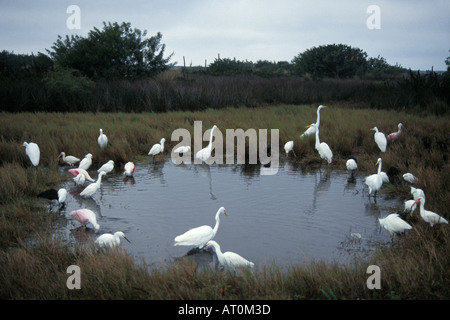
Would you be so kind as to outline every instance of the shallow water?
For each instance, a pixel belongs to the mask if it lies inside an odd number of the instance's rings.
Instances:
[[[221,245],[222,251],[234,251],[258,265],[275,263],[282,266],[317,260],[346,263],[355,258],[364,259],[374,250],[376,243],[390,241],[390,237],[384,229],[380,231],[378,218],[386,216],[400,206],[400,200],[386,199],[380,193],[375,201],[368,196],[362,180],[365,175],[356,175],[355,182],[348,182],[347,171],[329,171],[325,169],[313,172],[303,172],[300,166],[289,159],[282,162],[277,175],[260,175],[261,167],[257,165],[175,165],[169,160],[137,162],[134,178],[124,179],[121,168],[103,178],[101,189],[92,198],[84,199],[78,195],[84,188],[75,186],[71,175],[67,173],[68,180],[62,185],[71,193],[67,205],[60,215],[66,216],[58,233],[70,241],[86,241],[104,233],[123,231],[132,244],[122,240],[122,246],[138,261],[144,260],[149,264],[162,265],[186,254],[192,247],[173,246],[175,237],[191,228],[206,224],[214,227],[215,215],[219,207],[225,206],[228,216],[221,215],[219,228],[215,240]],[[100,229],[97,235],[91,229],[86,232],[72,231],[80,225],[69,216],[69,211],[87,207],[96,213]],[[93,178],[97,177],[96,168],[91,168],[90,173]],[[209,257],[198,255],[197,259],[209,261]],[[67,171],[68,167],[61,167],[61,171]]]

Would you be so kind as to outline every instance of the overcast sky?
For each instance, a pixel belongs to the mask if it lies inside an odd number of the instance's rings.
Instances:
[[[335,43],[341,43],[362,49],[371,57],[383,56],[390,64],[400,63],[403,67],[424,70],[446,70],[445,59],[450,56],[450,0],[415,1],[411,0],[339,0],[317,0],[311,1],[289,0],[142,0],[134,1],[36,0],[32,1],[14,0],[0,0],[0,49],[22,53],[46,53],[45,49],[50,49],[58,36],[77,34],[84,36],[94,27],[102,28],[103,22],[130,22],[133,27],[148,31],[149,36],[159,32],[163,34],[162,42],[166,45],[166,54],[175,53],[171,61],[182,65],[184,55],[187,65],[204,65],[205,59],[209,65],[220,54],[220,58],[233,58],[255,62],[259,60],[290,61],[297,55],[307,49],[316,46]],[[66,22],[72,14],[66,12],[69,5],[77,5],[80,9],[80,29],[68,29]],[[366,11],[370,5],[376,5],[380,10],[379,17]],[[366,21],[379,21],[379,29],[369,29]]]

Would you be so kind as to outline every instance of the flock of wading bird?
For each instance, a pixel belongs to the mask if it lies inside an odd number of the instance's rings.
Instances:
[[[220,222],[220,214],[227,215],[225,208],[221,206],[215,216],[216,223],[214,228],[206,225],[191,229],[176,237],[174,245],[192,246],[199,249],[208,247],[212,248],[220,266],[233,272],[239,267],[254,268],[254,263],[233,252],[222,252],[219,244],[213,240],[218,230]],[[405,219],[408,212],[412,215],[419,204],[420,217],[432,227],[436,224],[443,223],[448,224],[447,220],[435,213],[425,209],[425,195],[423,190],[410,186],[413,199],[404,202],[404,210],[379,219],[380,226],[386,229],[393,238],[395,234],[404,232],[413,228]],[[58,157],[62,159],[64,163],[70,166],[68,172],[72,174],[74,183],[79,186],[84,186],[86,181],[91,182],[79,194],[83,197],[92,197],[101,186],[102,177],[113,171],[115,165],[113,160],[109,160],[97,170],[98,176],[96,181],[89,175],[88,170],[92,164],[92,154],[89,153],[82,159],[61,152]],[[320,111],[327,106],[320,105],[317,109],[317,121],[307,126],[307,130],[299,136],[301,140],[308,136],[315,135],[315,148],[322,159],[326,160],[328,164],[332,163],[333,154],[328,144],[320,141],[319,135],[320,119]],[[365,177],[363,181],[368,188],[369,197],[374,192],[374,198],[384,183],[389,182],[389,177],[382,169],[382,158],[378,158],[376,164],[378,168],[377,173]],[[98,233],[100,226],[97,222],[96,214],[87,208],[70,211],[69,216],[78,221],[84,229],[89,222],[94,228],[94,232]],[[390,144],[400,138],[403,125],[399,123],[397,132],[393,132],[386,137],[384,133],[380,132],[376,126],[370,129],[375,131],[374,139],[381,152],[385,152],[389,140]],[[130,242],[123,232],[118,231],[113,234],[107,233],[100,235],[94,242],[103,247],[113,247],[119,245],[122,238]],[[46,199],[58,201],[60,208],[65,206],[67,199],[67,190],[63,188],[57,190],[52,188],[37,195]],[[39,166],[40,153],[39,146],[35,143],[24,142],[25,151],[33,166]],[[213,131],[218,128],[215,124],[211,129],[209,145],[197,152],[195,157],[203,161],[208,160],[211,155],[212,149]],[[154,159],[156,155],[163,153],[164,149],[165,138],[161,138],[160,143],[154,144],[148,153]],[[353,179],[354,172],[357,168],[357,158],[351,155],[345,164]],[[127,162],[124,166],[123,174],[125,178],[132,177],[135,170],[134,162]],[[101,149],[106,148],[108,144],[108,139],[101,128],[97,141]],[[404,180],[411,184],[417,183],[419,179],[410,173],[403,174]],[[287,158],[292,150],[295,156],[294,148],[294,141],[288,141],[284,146]],[[183,146],[172,151],[181,155],[190,152],[190,146]],[[78,168],[74,167],[78,162]]]

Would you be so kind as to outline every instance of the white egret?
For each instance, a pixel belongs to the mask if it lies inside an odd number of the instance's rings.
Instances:
[[[31,143],[23,142],[23,146],[25,147],[25,152],[28,157],[30,160],[33,166],[35,166],[35,167],[39,165],[40,157],[40,151],[39,147],[36,143],[30,142]]]
[[[330,165],[332,162],[333,154],[330,148],[327,143],[323,142],[322,143],[320,142],[319,133],[319,128],[317,124],[313,124],[310,126],[314,126],[316,130],[315,134],[316,136],[315,147],[319,154],[321,159],[325,159]]]
[[[437,224],[441,223],[448,224],[447,220],[436,213],[428,210],[425,210],[424,206],[425,202],[425,198],[421,197],[420,197],[413,203],[416,204],[420,202],[420,214],[422,218],[425,222],[429,223],[432,228],[435,224]]]
[[[153,161],[157,154],[162,153],[164,150],[164,144],[166,140],[164,139],[166,138],[162,138],[159,144],[154,144],[151,148],[148,154],[149,155],[153,156]]]
[[[96,214],[92,211],[88,209],[77,209],[79,210],[74,210],[69,213],[69,217],[70,216],[79,222],[85,227],[86,227],[87,223],[91,223],[94,227],[95,231],[96,234],[101,226],[97,223]]]
[[[400,137],[402,130],[402,125],[403,127],[402,123],[399,123],[398,126],[398,131],[396,132],[391,133],[387,136],[387,140],[391,141],[391,142],[395,141]]]
[[[59,159],[61,157],[64,163],[69,164],[72,168],[72,166],[80,161],[80,159],[74,156],[68,155],[67,157],[65,153],[66,152],[61,152],[57,159]]]
[[[207,242],[206,247],[212,247],[217,257],[218,263],[226,269],[233,272],[236,271],[236,268],[243,267],[247,267],[254,268],[254,263],[244,258],[238,254],[233,252],[229,251],[222,253],[220,246],[216,241],[212,240]]]
[[[104,148],[107,146],[108,140],[107,136],[104,133],[103,135],[103,131],[100,127],[99,131],[99,135],[97,140],[99,147],[103,149]]]
[[[404,212],[409,212],[412,216],[412,214],[415,210],[417,206],[417,204],[415,204],[415,200],[411,199],[413,200],[408,200],[404,202]]]
[[[210,137],[208,146],[198,151],[195,156],[198,159],[202,161],[206,161],[210,158],[212,150],[212,145],[213,133],[214,131],[217,127],[218,126],[214,125],[211,130],[210,133]]]
[[[384,218],[380,218],[378,219],[381,227],[385,228],[389,233],[392,237],[394,234],[404,232],[404,231],[412,229],[412,226],[402,219],[399,214],[395,213],[393,213]]]
[[[287,158],[289,153],[289,152],[293,151],[295,158],[296,156],[294,149],[294,141],[289,141],[285,143],[284,148],[286,155]]]
[[[418,182],[418,178],[413,175],[414,174],[408,173],[407,173],[403,174],[403,176],[404,180],[412,184],[416,183]]]
[[[183,154],[188,152],[192,149],[191,148],[190,146],[181,146],[173,150],[173,152],[179,154],[181,156],[183,156]]]
[[[387,144],[387,140],[384,134],[385,133],[379,132],[379,131],[377,127],[376,126],[369,130],[373,130],[375,131],[374,136],[375,141],[377,145],[382,152],[385,152],[386,150]]]
[[[123,232],[119,231],[118,231],[113,234],[107,233],[106,233],[98,237],[94,242],[103,247],[114,247],[119,245],[120,243],[120,239],[122,238],[126,240],[130,243],[131,243],[129,239],[127,238]]]
[[[79,164],[78,168],[85,169],[83,170],[88,170],[92,163],[92,157],[93,157],[91,153],[89,153],[84,156],[86,157],[82,159]]]
[[[127,162],[124,166],[124,170],[123,175],[128,176],[133,176],[135,170],[135,166],[133,162]]]
[[[180,245],[189,246],[195,246],[201,249],[205,246],[208,241],[214,238],[218,230],[220,222],[220,214],[223,213],[226,217],[227,215],[225,208],[221,207],[217,212],[215,217],[216,223],[214,229],[207,225],[204,225],[199,227],[193,228],[187,231],[183,234],[175,237],[174,241],[175,241],[174,245],[176,246]]]
[[[114,162],[113,160],[109,160],[109,161],[101,166],[97,171],[98,173],[103,172],[105,172],[107,174],[114,170]]]
[[[410,186],[410,192],[413,196],[413,199],[416,200],[420,197],[424,198],[425,201],[426,199],[426,198],[423,190],[418,188],[413,188],[415,187]]]
[[[307,136],[312,135],[314,135],[316,131],[316,127],[314,127],[311,125],[313,124],[309,125],[305,128],[309,128],[301,135],[300,134],[300,139],[302,139]],[[315,123],[318,127],[320,124],[320,110],[323,108],[327,108],[327,106],[321,105],[317,108],[317,116],[316,123]]]
[[[102,176],[106,175],[106,173],[102,171],[99,174],[96,182],[92,183],[85,188],[80,194],[81,196],[85,197],[89,197],[93,195],[100,187],[101,186],[101,182]]]
[[[381,176],[382,159],[378,158],[376,165],[378,165],[378,170],[377,174],[374,174],[366,177],[364,181],[365,183],[369,188],[369,197],[373,190],[374,191],[374,195],[376,198],[377,191],[380,190],[383,183],[382,174]]]
[[[349,156],[348,160],[346,162],[346,166],[347,170],[351,172],[351,179],[353,179],[354,175],[354,171],[357,170],[358,166],[357,165],[357,160],[355,156]]]
[[[85,176],[81,173],[80,173],[75,177],[73,178],[73,182],[74,181],[76,185],[83,186],[86,180]]]

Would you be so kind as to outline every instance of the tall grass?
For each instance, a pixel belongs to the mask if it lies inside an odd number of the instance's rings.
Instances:
[[[368,261],[355,259],[353,264],[346,266],[318,261],[303,265],[289,266],[287,271],[275,265],[257,268],[255,273],[245,273],[236,276],[214,270],[200,270],[189,262],[175,263],[167,269],[146,265],[144,261],[135,261],[123,250],[98,251],[96,247],[65,244],[53,234],[53,225],[62,217],[47,212],[42,202],[36,200],[36,194],[45,189],[58,186],[65,177],[58,172],[57,156],[61,151],[80,157],[89,152],[93,154],[94,168],[112,158],[118,167],[127,161],[145,158],[151,146],[165,136],[167,140],[165,153],[167,157],[178,141],[170,141],[172,130],[185,127],[193,135],[193,122],[201,119],[204,131],[216,124],[225,136],[225,129],[280,129],[280,155],[285,141],[294,140],[297,157],[291,161],[305,169],[319,167],[320,161],[314,146],[314,138],[299,139],[306,125],[316,121],[316,105],[280,105],[258,108],[231,108],[193,112],[188,111],[159,114],[149,113],[28,113],[15,114],[2,113],[0,119],[0,235],[0,297],[6,299],[290,299],[449,299],[448,273],[450,267],[449,230],[447,224],[431,228],[416,214],[408,219],[415,229],[389,246],[381,246]],[[359,170],[370,174],[376,172],[375,163],[378,157],[383,157],[383,171],[395,166],[401,173],[410,171],[420,179],[417,186],[425,191],[427,198],[426,208],[449,219],[450,187],[450,172],[448,164],[448,117],[420,116],[405,112],[355,108],[351,105],[329,103],[328,108],[322,110],[320,138],[329,144],[334,154],[332,168],[344,170],[347,157],[352,153],[358,157]],[[374,143],[372,127],[376,126],[386,134],[396,130],[400,121],[406,126],[399,140],[389,145],[386,153],[381,154]],[[398,174],[380,191],[402,199],[410,199],[409,186]],[[31,166],[21,145],[23,141],[36,141],[41,149],[41,161],[37,169]],[[368,264],[376,264],[382,268],[382,290],[369,290],[366,286]],[[83,269],[82,290],[68,290],[66,267],[73,264]],[[109,146],[102,150],[96,145],[100,127],[111,141]]]

